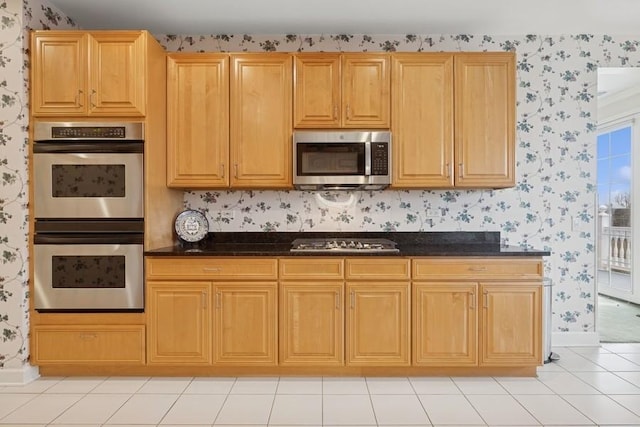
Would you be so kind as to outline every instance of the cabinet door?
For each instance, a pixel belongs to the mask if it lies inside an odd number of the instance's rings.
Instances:
[[[511,52],[498,52],[494,53],[479,52],[473,53],[456,54],[454,63],[455,75],[455,129],[456,187],[509,187],[515,184],[515,85],[515,54]]]
[[[482,347],[480,364],[486,366],[539,365],[541,360],[541,284],[512,284],[482,283],[481,288],[483,304],[482,319]]]
[[[408,366],[410,362],[410,336],[409,323],[410,319],[409,298],[409,282],[376,282],[347,282],[347,293],[349,300],[349,306],[347,320],[347,364],[353,366]]]
[[[473,283],[427,283],[413,282],[413,364],[424,366],[477,366],[477,285]]]
[[[148,364],[211,364],[211,341],[210,284],[206,282],[181,282],[149,282],[147,288],[148,336]]]
[[[31,49],[32,49],[31,64],[32,72],[31,76],[32,110],[34,116],[84,115],[87,111],[87,34],[80,32],[75,31],[71,32],[36,32],[32,34]]]
[[[89,114],[104,116],[145,116],[145,36],[137,30],[131,32],[104,32],[92,33],[89,39],[89,83],[88,90]]]
[[[357,54],[344,54],[342,62],[342,102],[343,106],[342,115],[342,123],[344,127],[356,128],[360,127],[379,128],[388,128],[390,123],[390,87],[389,54],[371,54],[359,53]]]
[[[322,53],[324,54],[299,54],[294,57],[294,74],[295,78],[294,101],[294,128],[317,128],[330,127],[335,128],[340,126],[341,110],[340,106],[341,98],[340,71],[341,67],[340,54]]]
[[[277,331],[277,283],[234,282],[236,283],[219,283],[214,285],[216,310],[214,326],[215,345],[214,360],[215,364],[266,365],[275,365],[277,361],[276,353]]]
[[[437,53],[404,53],[392,55],[392,116],[391,129],[393,136],[393,175],[392,186],[398,188],[411,188],[432,187],[445,188],[453,186],[453,55]]]
[[[231,165],[233,169],[231,180],[231,187],[276,188],[290,188],[292,184],[291,171],[292,91],[292,57],[288,54],[268,53],[270,54],[231,54],[231,127],[230,131]]]
[[[167,186],[172,187],[198,188],[225,187],[229,185],[228,151],[229,143],[229,62],[227,54],[187,54],[177,53],[168,55],[167,89],[168,105],[167,128],[168,143],[167,174]]]
[[[289,365],[339,366],[343,364],[344,318],[343,297],[344,287],[343,282],[321,282],[308,281],[302,282],[281,283],[280,292],[280,365]]]

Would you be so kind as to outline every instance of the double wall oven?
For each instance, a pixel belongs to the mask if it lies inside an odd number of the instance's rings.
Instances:
[[[33,162],[34,262],[34,309],[41,311],[105,311],[140,310],[144,309],[143,264],[144,202],[143,182],[144,123],[35,122],[34,127]]]

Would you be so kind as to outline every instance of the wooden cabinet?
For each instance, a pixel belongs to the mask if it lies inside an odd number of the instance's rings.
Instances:
[[[471,258],[416,258],[412,262],[414,326],[414,363],[432,366],[484,366],[499,367],[540,365],[541,356],[541,300],[542,262],[538,259],[525,258],[501,259]]]
[[[280,259],[279,317],[280,321],[279,333],[280,365],[287,366],[340,366],[344,364],[344,297],[343,260],[338,258],[300,258],[300,259]]]
[[[167,142],[168,146],[167,183],[168,187],[204,188],[213,187],[229,187],[229,54],[177,53],[170,53],[167,59],[167,96],[168,100],[167,123]]]
[[[211,364],[211,293],[210,284],[205,282],[150,282],[147,287],[148,337],[147,344],[148,364]]]
[[[32,115],[36,117],[57,116],[71,117],[94,116],[99,117],[126,116],[145,116],[147,83],[146,79],[147,43],[158,43],[145,31],[98,31],[94,32],[72,31],[34,31],[32,35],[32,99]]]
[[[273,258],[153,257],[147,257],[145,270],[147,281],[149,337],[147,341],[149,364],[169,364],[206,365],[210,364],[273,365],[277,362],[277,259]]]
[[[250,282],[246,283],[214,283],[215,302],[214,339],[214,363],[220,365],[224,364],[239,365],[277,365],[277,282],[271,282],[259,283]]]
[[[290,188],[292,184],[291,162],[292,108],[292,55],[279,53],[257,54],[230,54],[231,68],[230,97],[230,161],[231,167],[230,186],[237,188]]]
[[[413,364],[423,366],[477,366],[478,329],[477,318],[477,287],[476,283],[414,282],[413,287],[412,307],[413,313]]]
[[[389,55],[382,53],[364,53],[344,54],[316,53],[310,54],[296,54],[294,65],[295,80],[294,101],[294,127],[299,128],[388,128],[390,111],[390,86]]]
[[[450,187],[497,188],[514,186],[515,180],[515,54],[511,52],[477,52],[473,53],[393,53],[392,58],[392,118],[391,127],[394,137],[393,186],[397,188],[446,188]]]
[[[346,291],[349,304],[346,329],[346,356],[347,364],[353,366],[408,366],[410,362],[410,303],[409,260],[403,259],[346,259]]]
[[[39,325],[34,327],[32,338],[32,346],[31,363],[38,365],[145,365],[145,325]]]
[[[482,342],[481,365],[487,366],[526,365],[539,365],[542,357],[541,338],[541,286],[537,284],[529,284],[481,283],[482,302]]]

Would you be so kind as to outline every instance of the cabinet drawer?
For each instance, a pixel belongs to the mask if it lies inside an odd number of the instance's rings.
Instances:
[[[412,275],[414,280],[434,280],[459,279],[482,280],[490,279],[494,280],[505,279],[541,279],[543,274],[543,264],[541,260],[509,257],[502,258],[480,258],[446,259],[436,258],[414,259],[412,263]]]
[[[339,258],[297,258],[295,259],[281,259],[279,272],[280,278],[285,280],[294,279],[312,278],[316,280],[329,279],[342,279],[344,275],[343,259]]]
[[[34,326],[33,361],[36,364],[77,364],[144,365],[145,355],[145,325],[140,325],[125,326],[121,325],[94,325],[78,326],[56,325]]]
[[[348,279],[388,280],[401,279],[410,279],[410,259],[398,259],[373,257],[364,259],[347,259],[345,267],[346,272],[344,276]]]
[[[245,280],[258,279],[277,279],[277,259],[255,258],[246,258],[242,259],[234,258],[147,258],[146,263],[147,279],[215,279],[219,278],[232,280],[237,279]]]

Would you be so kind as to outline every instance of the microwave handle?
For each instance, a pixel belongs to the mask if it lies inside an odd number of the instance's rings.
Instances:
[[[365,166],[364,175],[366,176],[370,176],[371,174],[371,142],[366,140],[365,145],[365,151],[364,155],[365,159]]]

